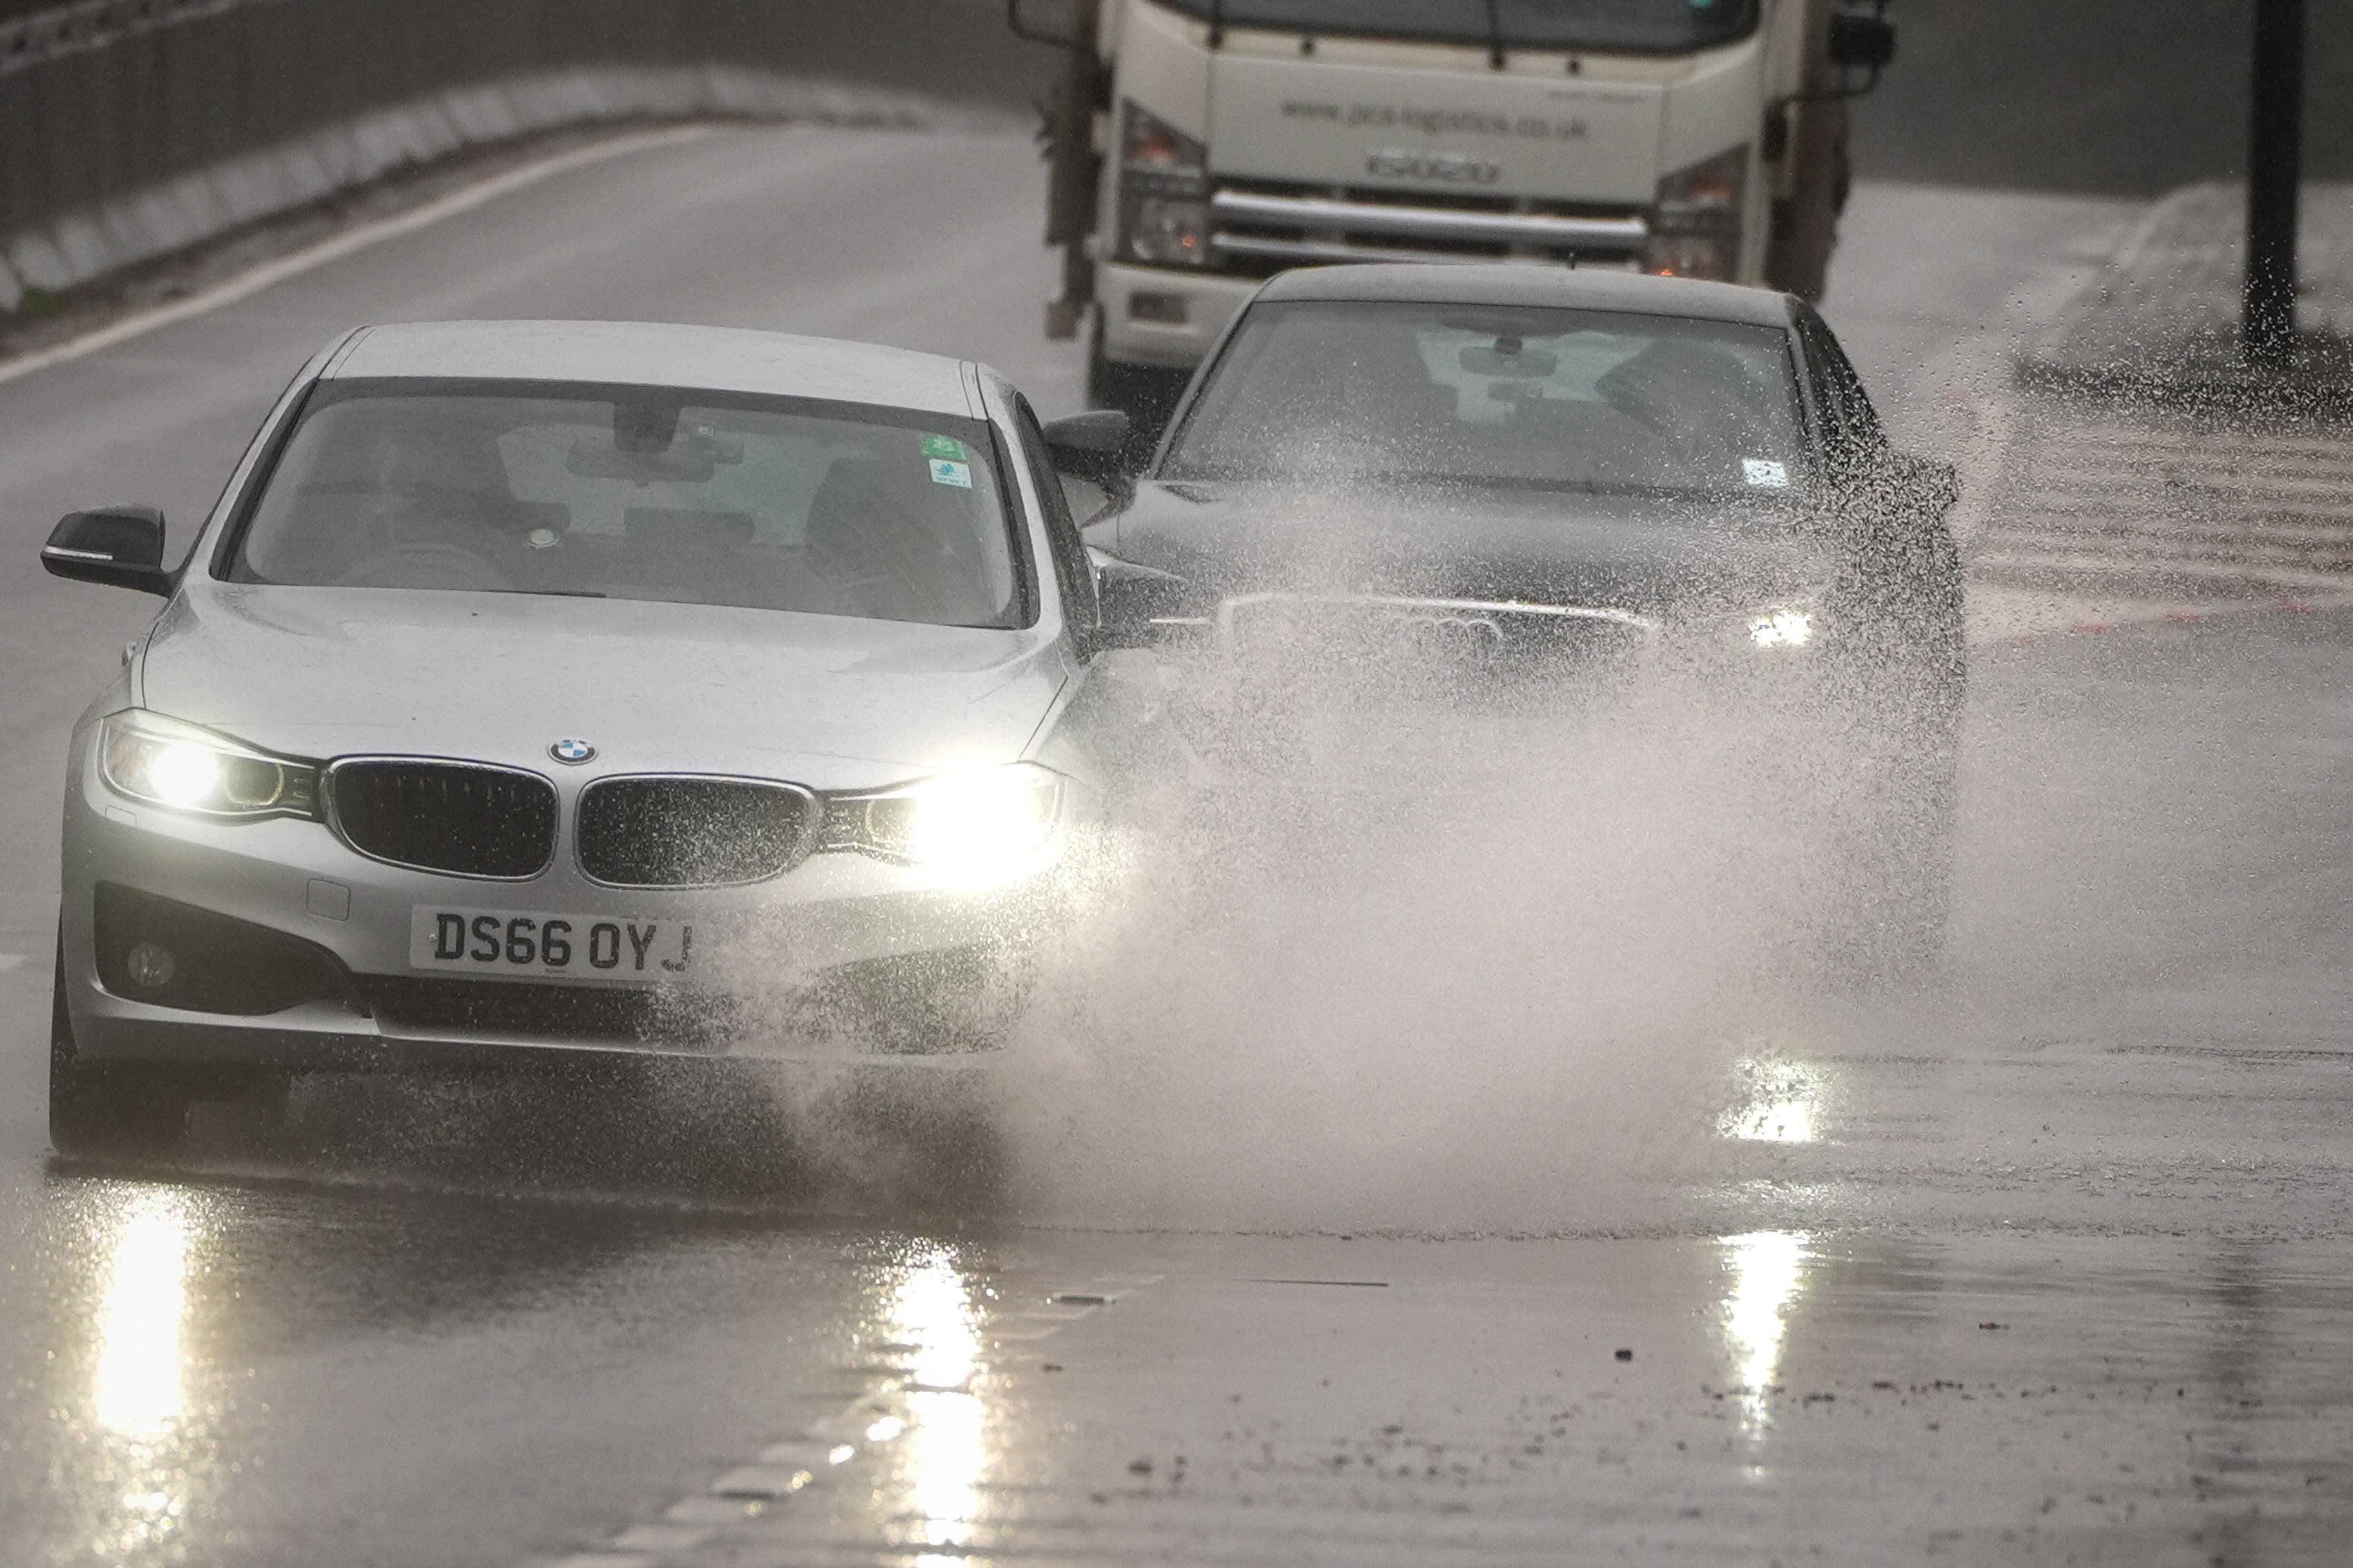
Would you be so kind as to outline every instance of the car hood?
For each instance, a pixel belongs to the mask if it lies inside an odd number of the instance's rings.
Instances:
[[[825,788],[864,787],[947,766],[1018,759],[1039,728],[1070,671],[1059,640],[1040,632],[950,627],[731,607],[464,592],[263,586],[192,582],[161,618],[139,661],[142,705],[281,752],[321,759],[372,752],[445,755],[549,770],[548,746],[562,737],[586,740],[598,752],[586,773],[672,770],[786,778]]]
[[[1832,574],[1831,549],[1799,510],[1746,501],[1694,501],[1628,495],[1401,487],[1350,493],[1285,485],[1145,482],[1125,511],[1089,530],[1090,541],[1114,556],[1186,578],[1206,602],[1239,593],[1281,589],[1494,599],[1613,607],[1667,616],[1700,615],[1817,590]]]

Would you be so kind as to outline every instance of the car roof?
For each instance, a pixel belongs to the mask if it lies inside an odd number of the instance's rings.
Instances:
[[[431,377],[601,383],[796,396],[874,405],[967,417],[976,415],[960,360],[878,345],[767,331],[678,324],[552,321],[476,321],[378,325],[361,329],[333,358],[325,373],[332,377]]]
[[[1788,296],[1767,289],[1704,280],[1663,277],[1610,269],[1591,269],[1520,263],[1472,264],[1395,263],[1341,265],[1303,268],[1278,275],[1263,287],[1257,300],[1359,300],[1449,304],[1548,306],[1647,313],[1787,327],[1791,320]]]

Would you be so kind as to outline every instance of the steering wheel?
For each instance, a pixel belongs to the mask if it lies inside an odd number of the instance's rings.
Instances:
[[[353,563],[336,577],[333,585],[457,590],[501,590],[512,588],[512,579],[491,560],[463,546],[442,542],[400,543],[376,552]]]

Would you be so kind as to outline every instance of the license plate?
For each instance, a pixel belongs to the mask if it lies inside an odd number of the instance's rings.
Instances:
[[[686,973],[691,961],[694,931],[691,921],[419,907],[413,913],[410,963],[416,969],[552,976],[656,980]]]

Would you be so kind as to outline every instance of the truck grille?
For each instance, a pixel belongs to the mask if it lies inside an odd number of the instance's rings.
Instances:
[[[580,867],[588,877],[609,885],[645,888],[681,888],[754,882],[783,873],[807,853],[818,818],[815,797],[798,786],[763,781],[688,777],[623,777],[597,781],[582,794],[576,834]]]
[[[551,782],[532,773],[477,763],[407,759],[357,759],[337,763],[328,771],[330,822],[349,845],[364,855],[396,865],[445,874],[501,879],[524,879],[543,872],[552,861],[556,836],[557,795]]]
[[[1350,187],[1338,189],[1260,182],[1226,182],[1212,196],[1213,247],[1228,269],[1271,273],[1302,262],[1536,260],[1564,264],[1578,260],[1629,261],[1641,255],[1650,237],[1647,219],[1635,212],[1502,198]]]

